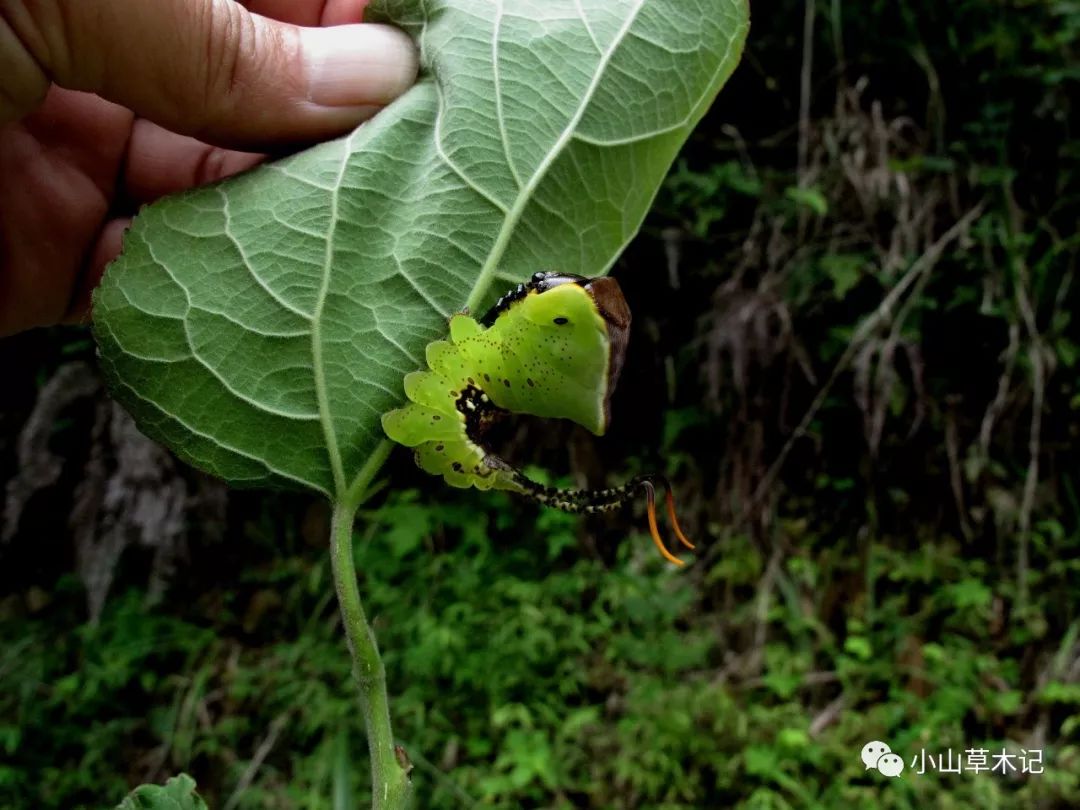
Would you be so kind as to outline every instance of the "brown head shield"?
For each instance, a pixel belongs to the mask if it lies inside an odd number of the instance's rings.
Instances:
[[[584,287],[595,303],[599,313],[606,323],[610,344],[607,383],[603,403],[605,423],[610,422],[610,398],[617,382],[623,366],[628,343],[631,320],[631,312],[617,281],[609,276],[589,280]]]

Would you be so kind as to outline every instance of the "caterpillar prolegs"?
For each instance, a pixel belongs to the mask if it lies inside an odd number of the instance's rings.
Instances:
[[[661,475],[640,475],[621,487],[596,490],[561,490],[540,485],[491,452],[484,442],[490,426],[507,413],[569,419],[602,436],[610,420],[610,398],[622,367],[632,315],[616,280],[608,278],[589,279],[570,274],[539,273],[503,296],[480,322],[463,312],[450,318],[450,339],[429,343],[425,354],[428,370],[409,373],[403,381],[409,404],[383,415],[383,429],[392,440],[415,449],[416,464],[426,471],[443,477],[451,486],[511,490],[542,504],[570,512],[588,514],[613,510],[630,501],[638,490],[645,490],[651,536],[665,558],[678,565],[684,563],[667,549],[659,534],[655,512],[655,489],[658,484],[666,490],[666,507],[677,538],[685,547],[694,548],[678,526],[669,483]]]

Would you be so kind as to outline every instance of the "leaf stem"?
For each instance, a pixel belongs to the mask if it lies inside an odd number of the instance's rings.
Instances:
[[[373,631],[366,618],[360,597],[353,553],[352,532],[355,515],[372,478],[386,456],[386,450],[380,446],[372,455],[348,492],[338,497],[334,504],[331,531],[331,556],[334,581],[342,616],[366,729],[372,769],[372,810],[402,810],[407,807],[411,791],[410,766],[403,752],[395,746],[390,720],[385,671]]]

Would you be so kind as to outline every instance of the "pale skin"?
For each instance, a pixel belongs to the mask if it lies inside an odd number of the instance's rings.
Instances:
[[[418,59],[411,41],[395,28],[360,23],[367,0],[90,0],[0,0],[0,336],[58,323],[88,322],[91,293],[108,263],[120,252],[122,235],[137,207],[167,194],[227,176],[265,159],[265,153],[289,150],[347,132],[413,85]]]

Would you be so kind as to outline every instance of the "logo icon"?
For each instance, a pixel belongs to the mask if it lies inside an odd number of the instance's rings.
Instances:
[[[875,769],[884,776],[892,778],[899,776],[904,769],[905,765],[903,760],[899,755],[892,752],[890,746],[886,743],[875,739],[865,744],[861,751],[861,758],[866,770]]]

